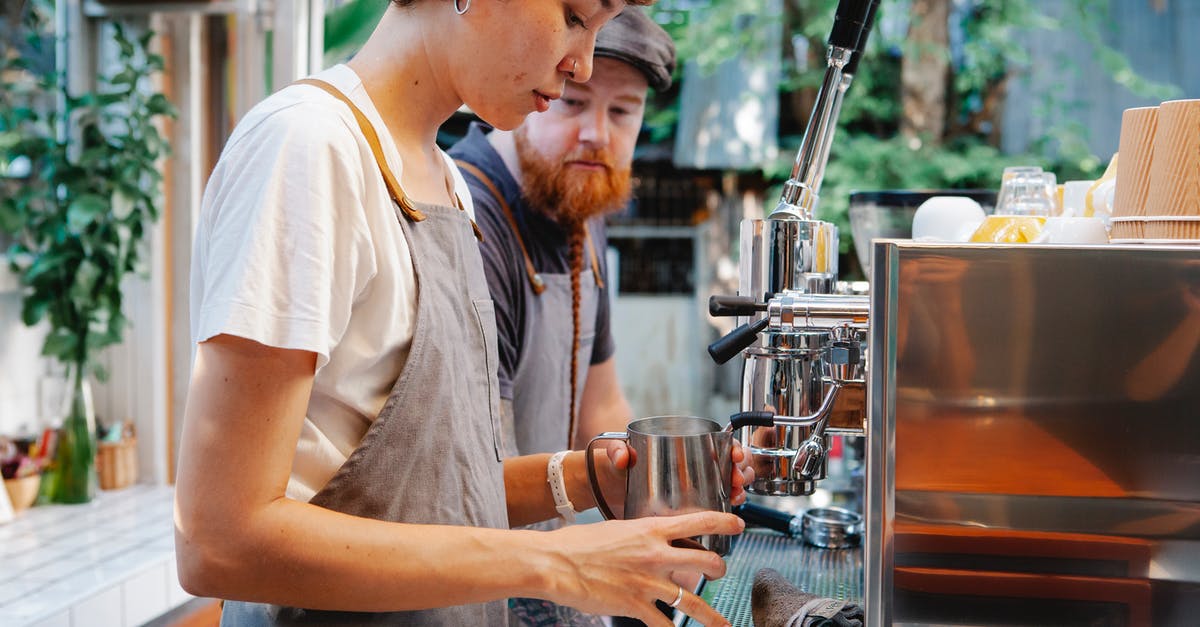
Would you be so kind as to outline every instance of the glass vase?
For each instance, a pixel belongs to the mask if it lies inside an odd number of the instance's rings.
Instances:
[[[49,492],[50,500],[55,503],[86,503],[93,499],[98,488],[97,468],[95,464],[97,447],[94,409],[90,385],[83,366],[78,364],[71,367],[68,409],[59,436],[53,464],[53,477]]]

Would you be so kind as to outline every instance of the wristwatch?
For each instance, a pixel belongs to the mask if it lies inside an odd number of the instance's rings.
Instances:
[[[547,480],[554,500],[556,512],[568,523],[574,522],[576,511],[567,494],[563,472],[563,459],[572,451],[559,451],[550,458],[547,468]]]

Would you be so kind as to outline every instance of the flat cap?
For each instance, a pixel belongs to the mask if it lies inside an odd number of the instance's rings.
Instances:
[[[613,58],[626,62],[642,72],[646,77],[650,86],[659,91],[667,89],[671,84],[671,77],[676,63],[674,43],[669,35],[638,6],[629,6],[602,27],[597,36],[594,55]]]

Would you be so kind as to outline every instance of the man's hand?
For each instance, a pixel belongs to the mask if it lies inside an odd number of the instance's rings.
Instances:
[[[622,518],[626,488],[627,469],[636,463],[636,452],[620,440],[609,440],[605,442],[609,464],[597,463],[596,475],[607,503],[618,519]],[[745,487],[753,481],[755,473],[740,442],[734,439],[731,452],[732,468],[730,502],[731,506],[741,505],[747,500]]]

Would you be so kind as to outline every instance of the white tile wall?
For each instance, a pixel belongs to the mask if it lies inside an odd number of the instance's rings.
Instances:
[[[192,599],[178,584],[174,552],[172,517],[173,490],[167,487],[137,486],[114,492],[103,492],[90,504],[70,506],[37,506],[17,516],[14,521],[0,527],[0,621],[4,627],[133,627],[142,624]]]

